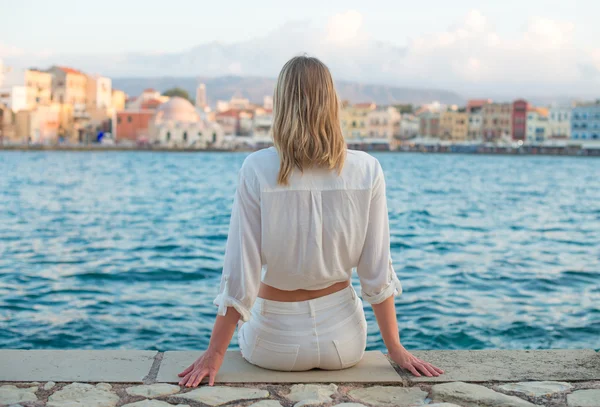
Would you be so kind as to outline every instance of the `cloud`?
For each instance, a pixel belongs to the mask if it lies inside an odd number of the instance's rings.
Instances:
[[[295,55],[306,53],[321,58],[330,68],[336,79],[414,87],[446,88],[463,94],[484,96],[491,92],[511,93],[515,96],[526,93],[589,95],[594,87],[600,84],[600,48],[591,49],[578,46],[575,36],[576,27],[572,22],[555,20],[539,16],[530,16],[520,33],[509,35],[497,30],[491,18],[478,10],[471,10],[456,22],[449,24],[447,29],[428,33],[408,39],[407,45],[403,47],[375,39],[365,28],[365,17],[357,10],[349,10],[322,20],[303,20],[286,22],[265,36],[231,44],[213,42],[199,45],[188,51],[175,53],[101,55],[31,55],[15,48],[0,45],[0,55],[12,56],[16,60],[37,64],[62,63],[72,65],[82,69],[114,76],[195,76],[202,75],[217,76],[231,74],[275,77],[286,60]]]

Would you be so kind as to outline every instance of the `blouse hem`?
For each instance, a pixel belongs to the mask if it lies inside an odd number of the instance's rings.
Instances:
[[[371,295],[364,292],[362,292],[362,296],[365,300],[371,304],[378,304],[382,302],[391,296],[399,296],[402,292],[402,287],[400,282],[394,272],[392,275],[392,279],[380,293]]]
[[[238,300],[232,297],[219,294],[213,302],[213,304],[219,306],[219,311],[218,309],[217,315],[225,316],[227,311],[227,307],[232,307],[236,309],[239,313],[243,322],[247,322],[250,318],[251,314],[250,310],[239,302]]]

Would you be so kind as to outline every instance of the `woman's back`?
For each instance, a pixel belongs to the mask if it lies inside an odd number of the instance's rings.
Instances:
[[[260,192],[261,230],[261,261],[264,272],[263,283],[282,290],[294,290],[298,289],[317,290],[348,279],[352,270],[358,264],[366,236],[372,188],[378,175],[379,164],[375,158],[363,152],[349,150],[341,173],[327,169],[309,168],[301,172],[297,170],[291,174],[288,185],[282,186],[277,183],[277,174],[280,164],[277,150],[273,147],[252,154],[247,158],[243,171],[248,177],[256,176],[256,186]]]

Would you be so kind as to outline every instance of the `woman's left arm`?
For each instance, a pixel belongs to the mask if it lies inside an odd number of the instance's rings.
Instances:
[[[248,321],[251,315],[251,309],[259,291],[261,280],[261,226],[260,187],[255,176],[244,161],[239,173],[238,184],[233,204],[219,294],[213,303],[218,306],[217,316],[207,351],[178,376],[184,377],[179,383],[188,387],[197,387],[204,377],[209,377],[209,385],[213,385],[217,372],[221,366],[222,362],[235,330],[236,324],[239,320]]]

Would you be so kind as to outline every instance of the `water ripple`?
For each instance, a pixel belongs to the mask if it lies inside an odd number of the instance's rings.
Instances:
[[[216,310],[211,301],[217,293],[237,172],[246,154],[221,154],[17,152],[0,152],[0,348],[73,348],[197,349],[207,347]],[[400,154],[379,154],[386,176],[391,233],[392,258],[405,292],[396,300],[401,336],[407,347],[420,349],[547,348],[600,348],[600,168],[600,160],[568,157],[512,157]],[[369,349],[383,349],[371,308],[367,306]]]

